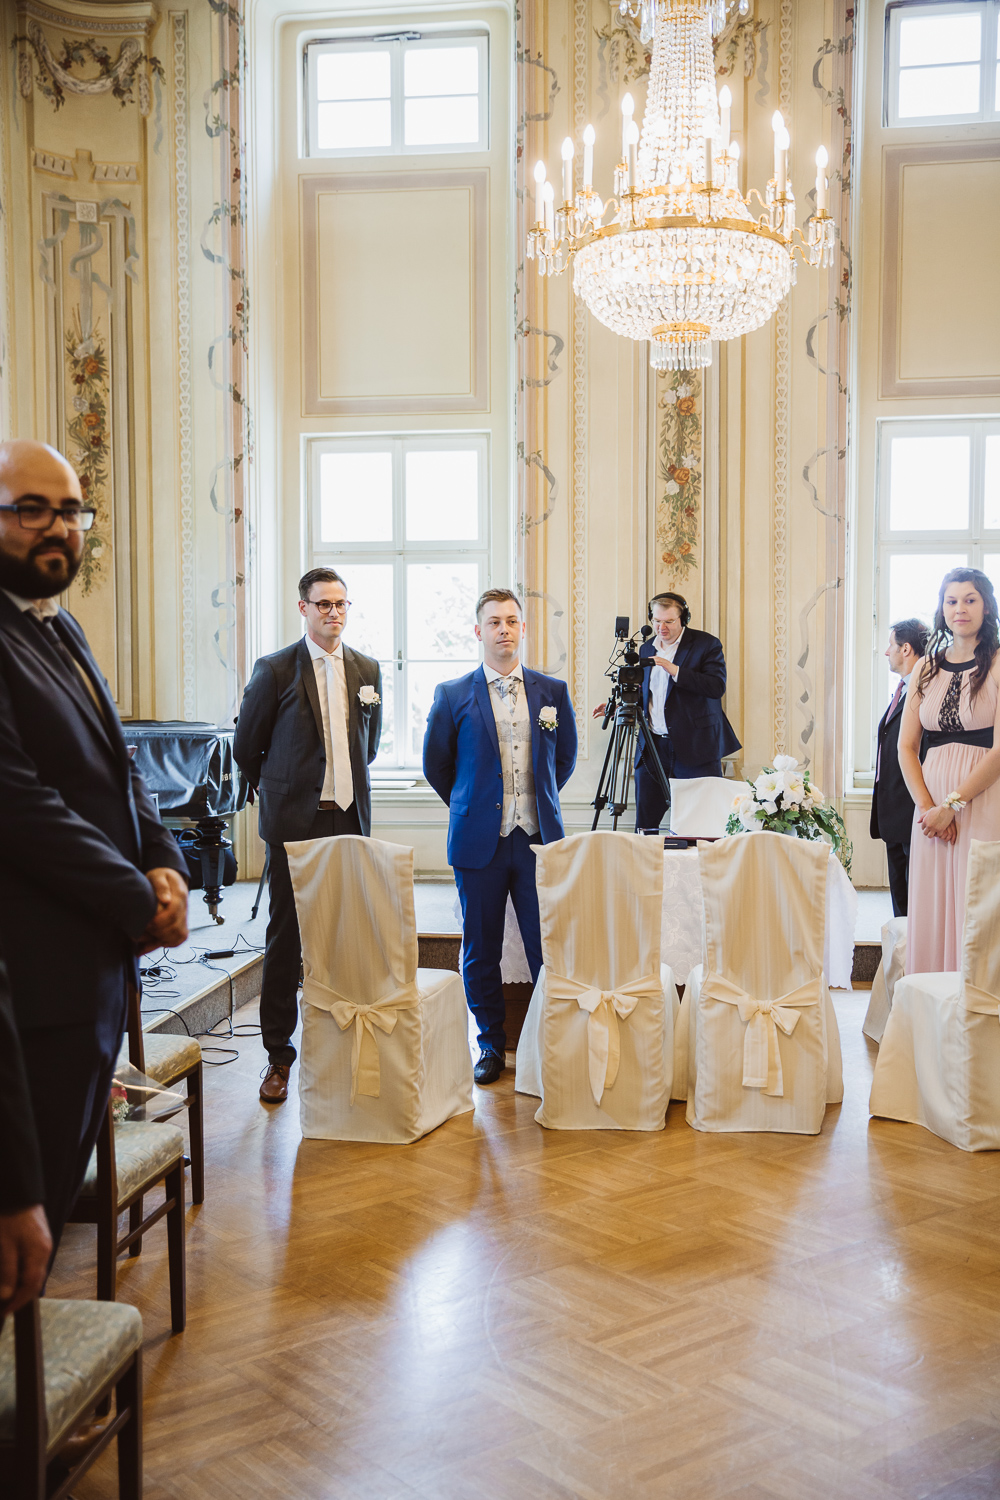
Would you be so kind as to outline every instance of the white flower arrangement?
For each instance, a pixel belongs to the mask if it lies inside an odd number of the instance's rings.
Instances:
[[[374,686],[365,684],[360,687],[358,695],[359,700],[364,707],[371,707],[381,702],[381,699]]]
[[[794,757],[787,755],[777,755],[772,766],[765,766],[754,781],[744,783],[734,798],[726,830],[727,834],[762,830],[778,832],[813,841],[824,840],[830,843],[849,876],[851,872],[853,849],[843,821],[833,806],[827,802],[820,788],[811,782],[808,770],[800,770]]]
[[[542,729],[553,731],[558,727],[558,716],[556,708],[551,705],[546,705],[540,709],[537,722]]]

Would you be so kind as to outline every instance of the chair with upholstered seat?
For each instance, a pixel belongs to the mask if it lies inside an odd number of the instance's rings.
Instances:
[[[449,970],[419,969],[411,848],[351,835],[286,843],[303,954],[302,1036],[299,1054],[300,1123],[304,1138],[410,1143],[454,1116],[473,1111],[473,1075],[464,987],[460,976]]]
[[[70,1217],[71,1222],[97,1224],[97,1288],[100,1301],[115,1301],[118,1257],[135,1245],[141,1246],[142,1237],[161,1219],[166,1217],[172,1330],[181,1333],[186,1323],[184,1185],[184,1137],[176,1127],[156,1122],[128,1121],[114,1125],[110,1101],[81,1191]],[[165,1190],[164,1201],[119,1238],[118,1217],[162,1182]]]
[[[704,962],[690,972],[677,1035],[687,1038],[687,1120],[695,1129],[720,1132],[763,1131],[817,1134],[821,1129],[827,1104],[841,1102],[843,1085],[839,1032],[824,972],[825,902],[829,847],[765,831],[741,834],[698,848],[705,913]]]
[[[896,983],[874,1071],[869,1107],[872,1115],[921,1125],[958,1148],[968,1151],[1000,1150],[1000,941],[1000,842],[972,841],[969,854],[961,971],[956,973],[924,973],[904,975]]]
[[[6,1500],[63,1500],[114,1439],[118,1445],[119,1500],[138,1500],[142,1493],[142,1319],[132,1306],[89,1301],[65,1301],[46,1298],[23,1307],[0,1331],[0,1468]],[[115,1392],[115,1416],[90,1448],[75,1462],[58,1456],[67,1440]]]
[[[120,1057],[163,1088],[173,1088],[186,1080],[186,1108],[190,1140],[191,1196],[193,1204],[204,1203],[203,1065],[200,1043],[192,1036],[161,1032],[144,1032],[142,1028],[140,992],[130,985],[127,1030]]]
[[[672,972],[660,962],[663,876],[661,840],[617,832],[601,831],[575,835],[539,848],[536,857],[543,963],[517,1047],[515,1089],[541,1098],[535,1119],[544,1126],[557,1129],[663,1130],[672,1084],[674,1019],[678,1003]]]

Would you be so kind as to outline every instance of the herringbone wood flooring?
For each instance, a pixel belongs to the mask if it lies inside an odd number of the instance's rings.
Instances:
[[[188,1213],[189,1321],[184,1335],[170,1337],[164,1233],[153,1231],[139,1260],[120,1262],[119,1296],[141,1307],[146,1330],[146,1500],[776,1500],[981,1500],[1000,1494],[1000,1157],[963,1154],[916,1127],[869,1121],[866,1108],[874,1049],[860,1034],[867,993],[836,996],[845,1052],[846,1103],[829,1111],[821,1137],[699,1135],[673,1104],[665,1132],[653,1136],[545,1132],[533,1122],[534,1102],[513,1093],[513,1071],[477,1098],[477,1109],[407,1149],[300,1141],[295,1102],[270,1110],[256,1102],[259,1042],[242,1041],[240,1061],[207,1076],[207,1203]],[[49,1288],[54,1295],[93,1295],[93,1229],[70,1227]],[[76,1488],[78,1500],[116,1494],[111,1458]]]

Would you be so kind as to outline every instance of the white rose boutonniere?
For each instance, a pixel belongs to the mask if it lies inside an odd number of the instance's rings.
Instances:
[[[361,686],[358,694],[359,700],[364,708],[369,708],[381,702],[380,696],[374,687],[368,684]]]
[[[555,730],[558,726],[558,717],[556,708],[551,705],[541,707],[538,718],[538,724],[542,729],[551,730]]]

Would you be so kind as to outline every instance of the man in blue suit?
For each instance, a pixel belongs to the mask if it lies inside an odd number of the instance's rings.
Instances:
[[[500,967],[508,893],[513,904],[534,983],[542,962],[533,846],[564,837],[558,794],[573,771],[578,746],[574,714],[565,682],[522,667],[519,658],[525,627],[518,597],[507,589],[486,590],[477,604],[476,636],[483,644],[484,664],[466,676],[438,685],[429,716],[423,750],[423,774],[449,807],[448,858],[454,870],[463,910],[464,980],[468,1003],[478,1025],[481,1056],[474,1070],[477,1084],[496,1082],[505,1067],[504,1002]]]
[[[722,775],[721,758],[742,748],[722,709],[720,701],[726,691],[726,665],[721,642],[714,635],[690,627],[690,609],[681,595],[666,593],[655,596],[648,605],[648,618],[656,633],[640,647],[640,659],[654,658],[654,665],[643,677],[643,707],[653,729],[654,745],[638,754],[635,770],[636,830],[658,830],[667,807],[654,767],[646,762],[654,749],[668,780]]]

